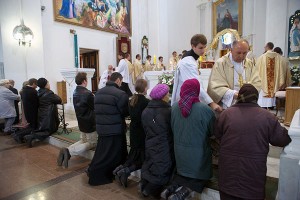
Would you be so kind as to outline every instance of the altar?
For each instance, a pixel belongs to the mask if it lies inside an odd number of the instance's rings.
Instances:
[[[148,88],[147,94],[149,95],[154,86],[158,84],[159,82],[159,76],[163,75],[164,73],[168,73],[170,74],[174,72],[171,70],[167,70],[165,71],[148,71],[144,72],[144,78],[148,83]],[[200,73],[198,79],[199,81],[201,86],[206,90],[207,90],[208,83],[211,71],[212,70],[208,68],[206,69],[200,69]]]

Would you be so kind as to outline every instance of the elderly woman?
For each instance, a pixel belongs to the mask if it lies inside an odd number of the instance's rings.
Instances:
[[[49,136],[53,133],[57,131],[59,124],[57,105],[57,104],[61,104],[62,100],[61,99],[58,95],[54,94],[50,89],[50,85],[48,81],[44,78],[40,78],[37,82],[37,86],[39,87],[38,94],[39,101],[38,116],[38,130],[30,135],[24,136],[27,141],[29,147],[32,147],[32,142],[34,139],[43,140]]]
[[[0,118],[4,118],[5,120],[5,126],[3,131],[5,136],[6,135],[10,133],[11,133],[12,129],[11,127],[15,120],[16,114],[16,112],[14,102],[16,100],[20,100],[20,97],[8,89],[10,87],[10,83],[8,79],[3,79],[1,80],[0,81]]]
[[[269,144],[276,146],[283,147],[289,144],[291,139],[286,128],[282,127],[275,116],[267,110],[263,109],[257,104],[259,93],[253,85],[249,84],[244,84],[239,91],[237,103],[229,108],[222,112],[217,120],[214,132],[215,136],[220,140],[219,173],[219,188],[221,200],[244,199],[261,200],[265,199],[265,190],[267,166],[267,158],[269,150]]]
[[[148,104],[142,114],[142,122],[146,136],[145,143],[145,160],[142,167],[141,173],[142,179],[139,185],[139,189],[143,196],[159,197],[160,194],[163,188],[169,181],[173,171],[174,166],[173,149],[173,140],[171,128],[171,108],[169,104],[169,87],[164,84],[158,84],[151,90],[150,96],[152,99]]]
[[[162,193],[162,197],[170,199],[182,200],[189,196],[192,190],[201,193],[206,183],[212,176],[212,154],[209,142],[209,138],[212,134],[215,117],[214,113],[208,105],[201,103],[199,99],[200,87],[199,81],[196,79],[189,79],[184,82],[180,91],[180,101],[172,105],[171,124],[174,137],[174,148],[177,172],[171,185]]]

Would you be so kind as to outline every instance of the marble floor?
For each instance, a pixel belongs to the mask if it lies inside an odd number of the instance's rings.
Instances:
[[[120,185],[116,183],[100,186],[88,186],[88,178],[84,172],[91,160],[78,156],[71,159],[69,165],[69,169],[64,169],[56,165],[56,159],[59,151],[58,147],[49,144],[45,142],[39,144],[33,148],[29,148],[24,144],[18,144],[9,136],[0,136],[0,200],[18,200],[16,199],[28,200],[94,200],[92,199],[110,200],[143,199],[137,192],[137,181],[130,180],[128,189],[123,189]],[[279,161],[279,155],[282,148],[271,147],[268,159],[268,176],[274,177],[278,177]],[[219,199],[218,193],[214,191],[210,191],[206,189],[201,197],[197,194],[192,199]],[[69,124],[68,127],[73,127],[77,126],[76,117],[72,114],[66,114],[66,122]]]

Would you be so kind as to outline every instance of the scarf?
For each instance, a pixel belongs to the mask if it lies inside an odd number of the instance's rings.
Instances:
[[[189,79],[184,82],[181,88],[180,93],[179,107],[183,116],[185,118],[189,116],[191,112],[192,106],[195,103],[200,102],[199,98],[200,88],[200,84],[198,80],[196,79]]]

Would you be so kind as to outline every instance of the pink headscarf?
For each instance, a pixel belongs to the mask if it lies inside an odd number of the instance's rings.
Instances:
[[[180,93],[179,107],[183,116],[185,118],[189,116],[192,108],[192,105],[195,103],[200,102],[199,98],[200,90],[200,84],[198,80],[196,79],[189,79],[184,82],[181,88]]]

